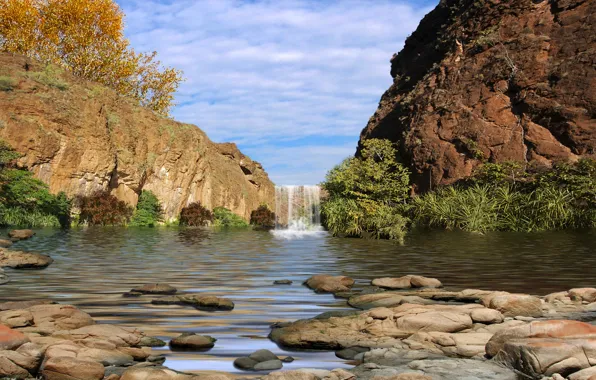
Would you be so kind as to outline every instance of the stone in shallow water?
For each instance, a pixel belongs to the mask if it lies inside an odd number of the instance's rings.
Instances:
[[[39,254],[20,251],[14,251],[0,248],[0,267],[8,267],[16,269],[39,269],[47,267],[53,262],[52,258],[46,255]]]
[[[1,239],[0,240],[0,248],[10,248],[8,247],[12,246],[13,242],[9,240]]]
[[[254,366],[259,363],[259,362],[248,357],[240,357],[235,360],[233,364],[234,364],[234,366],[240,369],[246,370],[250,370],[254,369]]]
[[[283,363],[278,359],[274,359],[276,360],[270,360],[262,362],[257,363],[254,367],[254,370],[260,371],[269,370],[275,370],[280,369],[283,367]]]
[[[362,353],[370,351],[370,348],[366,347],[353,346],[355,347],[350,347],[342,350],[336,351],[335,354],[338,357],[342,359],[349,360],[354,360],[356,356]]]
[[[200,350],[209,349],[213,347],[217,339],[207,336],[198,335],[194,333],[186,333],[175,338],[170,341],[169,345],[172,349],[183,350]]]
[[[175,294],[177,291],[177,289],[167,284],[157,283],[155,284],[146,284],[141,287],[132,289],[131,293],[133,292],[145,294]]]
[[[29,229],[25,229],[21,230],[13,230],[9,231],[8,236],[12,239],[17,241],[19,240],[23,240],[28,239],[34,236],[35,232]]]
[[[283,280],[278,280],[274,281],[273,285],[290,285],[294,282],[293,281],[285,279]]]
[[[261,349],[249,355],[249,359],[250,358],[257,361],[257,362],[261,362],[273,360],[278,360],[278,358],[275,354],[270,351],[265,349]]]
[[[314,290],[318,293],[329,293],[344,292],[349,290],[354,284],[354,280],[346,276],[317,275],[314,275],[305,282],[305,285]]]
[[[232,310],[235,305],[230,299],[212,296],[198,295],[178,295],[178,296],[162,298],[152,300],[152,304],[177,305],[187,305],[192,306],[200,310],[214,311],[219,310]]]

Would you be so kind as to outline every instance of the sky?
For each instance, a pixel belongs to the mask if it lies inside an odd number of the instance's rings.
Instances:
[[[360,132],[374,112],[383,93],[391,84],[389,59],[402,48],[406,37],[414,31],[422,17],[437,4],[437,0],[116,0],[126,13],[126,34],[135,50],[146,52],[157,51],[162,64],[183,70],[186,81],[180,86],[172,114],[176,120],[197,125],[215,142],[235,142],[244,153],[262,164],[276,185],[318,184],[323,180],[326,172],[343,159],[354,154]]]

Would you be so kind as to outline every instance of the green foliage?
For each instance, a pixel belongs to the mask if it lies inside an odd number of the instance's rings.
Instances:
[[[216,207],[213,211],[214,217],[214,221],[213,225],[217,227],[223,227],[244,228],[250,225],[240,216],[235,214],[230,210],[226,208],[222,207]]]
[[[213,213],[198,202],[194,202],[183,208],[180,215],[180,225],[187,226],[205,226],[209,224],[213,221]]]
[[[474,232],[503,231],[537,232],[573,228],[578,229],[596,227],[596,160],[582,160],[575,164],[558,164],[551,169],[538,171],[524,170],[518,163],[486,164],[478,170],[472,178],[458,185],[442,188],[412,200],[412,210],[413,218],[417,224],[433,228],[457,229]]]
[[[16,80],[10,77],[6,76],[0,76],[0,91],[12,91],[17,84]]]
[[[274,212],[266,205],[261,205],[256,209],[251,212],[250,224],[254,226],[255,229],[270,230],[275,228],[275,223],[276,217]]]
[[[54,87],[62,91],[66,91],[69,87],[68,83],[60,78],[61,70],[55,66],[51,65],[47,65],[43,71],[37,72],[27,72],[26,75],[29,78],[39,83],[46,85],[50,87]]]
[[[79,220],[79,224],[93,226],[97,225],[106,226],[111,226],[126,225],[131,217],[133,209],[124,202],[119,200],[114,196],[105,191],[101,191],[89,196],[82,196],[77,198],[76,202],[80,210]]]
[[[6,143],[0,140],[0,225],[21,226],[25,227],[60,226],[67,227],[70,223],[70,216],[71,202],[63,192],[56,195],[51,194],[46,184],[34,178],[32,173],[26,170],[11,168],[11,163],[21,156]]]
[[[143,190],[140,196],[135,210],[131,219],[130,225],[135,226],[148,226],[152,227],[162,221],[163,212],[161,204],[159,200],[153,192]]]
[[[406,233],[408,219],[403,213],[410,188],[409,183],[409,170],[396,161],[397,151],[394,145],[389,140],[370,139],[364,141],[360,157],[346,159],[327,174],[323,187],[330,197],[322,204],[323,223],[333,235],[340,236],[386,238],[402,241]]]

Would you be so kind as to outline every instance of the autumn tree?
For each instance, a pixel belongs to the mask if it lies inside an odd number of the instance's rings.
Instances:
[[[124,34],[124,13],[113,0],[0,0],[0,50],[23,54],[46,63],[60,66],[83,78],[101,83],[114,89],[121,95],[133,97],[142,105],[150,108],[166,116],[173,104],[173,95],[182,79],[181,72],[173,68],[162,67],[154,52],[150,54],[134,52]]]

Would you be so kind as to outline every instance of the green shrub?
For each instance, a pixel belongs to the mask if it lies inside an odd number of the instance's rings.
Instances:
[[[79,220],[79,224],[93,226],[97,225],[106,226],[111,226],[126,225],[130,219],[134,210],[124,202],[119,200],[114,196],[105,191],[101,191],[89,196],[83,196],[77,197],[76,202],[80,210]]]
[[[217,227],[227,227],[242,228],[250,226],[243,218],[235,214],[230,210],[226,208],[222,207],[216,207],[213,211],[214,217],[214,221],[213,225]]]
[[[68,83],[64,81],[60,78],[61,70],[55,66],[51,65],[47,65],[43,71],[37,72],[27,72],[26,75],[29,78],[37,82],[45,85],[50,87],[54,87],[62,91],[66,91],[69,87]]]
[[[0,91],[12,91],[17,84],[16,80],[10,77],[4,76],[0,76]]]
[[[131,226],[154,226],[162,221],[163,212],[161,204],[156,196],[153,192],[143,190],[139,198],[137,205],[130,222]]]
[[[35,227],[48,226],[59,226],[66,227],[70,225],[70,216],[71,202],[62,191],[57,195],[51,194],[47,185],[41,181],[34,178],[32,173],[27,170],[12,168],[11,163],[21,156],[6,143],[0,140],[0,225],[9,226]]]
[[[183,208],[180,215],[180,225],[187,226],[205,226],[210,224],[213,220],[213,213],[209,210],[201,205],[200,202],[194,202]]]
[[[275,213],[266,205],[261,205],[256,209],[251,212],[250,224],[256,229],[265,230],[270,230],[275,229],[276,219]]]
[[[364,141],[360,157],[346,159],[327,174],[323,187],[328,194],[328,199],[323,202],[321,211],[323,224],[333,235],[339,236],[385,238],[403,241],[406,233],[409,220],[404,214],[405,204],[410,190],[409,179],[409,170],[396,161],[397,151],[394,145],[389,140],[370,139]]]

